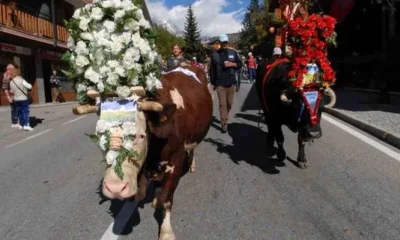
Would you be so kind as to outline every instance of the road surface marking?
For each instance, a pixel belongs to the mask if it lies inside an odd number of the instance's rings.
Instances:
[[[47,130],[37,133],[22,140],[7,146],[4,148],[10,148],[25,142],[34,138],[42,135],[53,130],[54,129],[47,129]]]
[[[327,116],[328,115],[324,115],[321,117],[330,123],[338,127],[356,137],[364,142],[377,149],[389,156],[400,162],[400,153],[396,152],[380,143],[379,142],[374,140],[347,126],[332,118]]]
[[[111,223],[105,232],[100,240],[117,240],[119,236],[123,231],[130,218],[134,212],[135,211],[137,211],[138,202],[136,201],[131,201],[127,200],[115,218],[114,222]]]
[[[101,238],[101,240],[117,240],[119,236],[113,233],[114,222],[112,222],[107,229]]]
[[[64,126],[79,120],[84,118],[87,116],[83,116],[79,117],[75,119],[68,121],[62,124],[62,126]]]

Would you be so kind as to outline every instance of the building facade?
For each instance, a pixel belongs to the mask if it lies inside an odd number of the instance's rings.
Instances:
[[[68,63],[62,60],[62,56],[67,50],[68,31],[64,24],[64,19],[70,19],[76,9],[82,7],[86,4],[92,2],[89,0],[0,0],[0,77],[4,74],[7,64],[14,63],[20,67],[22,76],[34,86],[30,93],[35,104],[42,103],[52,102],[50,78],[53,70],[57,70],[62,76],[62,70],[68,70]],[[76,99],[76,94],[71,80],[64,76],[61,83],[60,95],[61,101],[72,101]],[[0,92],[0,105],[9,105],[4,92]],[[142,4],[145,17],[151,22],[150,16],[145,3],[143,0]]]

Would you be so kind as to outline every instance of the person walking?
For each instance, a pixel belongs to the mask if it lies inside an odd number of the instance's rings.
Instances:
[[[169,71],[177,67],[181,66],[185,66],[187,65],[186,60],[183,56],[183,52],[181,47],[177,44],[174,44],[172,48],[173,57],[168,60],[167,63],[167,71]]]
[[[18,115],[19,122],[22,127],[19,128],[27,131],[31,131],[34,129],[30,127],[29,122],[30,108],[28,98],[28,90],[32,89],[32,85],[25,81],[20,75],[20,70],[16,67],[11,70],[11,76],[12,80],[10,82],[10,91],[13,95],[13,99]]]
[[[248,57],[248,67],[249,77],[250,83],[254,83],[255,82],[256,72],[256,66],[257,68],[256,60],[251,52],[249,52]]]
[[[50,78],[51,88],[52,98],[52,102],[54,103],[59,102],[59,89],[61,82],[61,78],[57,72],[57,71],[58,70],[54,69]]]
[[[237,70],[241,69],[242,65],[241,61],[236,51],[232,49],[228,48],[228,44],[229,40],[227,35],[225,34],[219,36],[220,48],[212,53],[210,67],[210,81],[217,93],[219,101],[219,105],[221,124],[221,132],[226,134],[227,130],[227,125],[229,114],[233,104],[235,90],[236,80],[236,76]]]
[[[13,99],[12,93],[10,91],[10,82],[12,79],[11,74],[11,70],[15,68],[16,66],[15,64],[11,63],[7,65],[6,70],[3,77],[2,84],[2,90],[3,90],[10,105],[11,111],[11,116],[12,128],[19,128],[20,126],[20,124],[18,122],[18,113],[14,103],[12,99]]]

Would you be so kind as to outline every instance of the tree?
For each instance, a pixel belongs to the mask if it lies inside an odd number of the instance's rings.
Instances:
[[[197,22],[191,5],[190,5],[187,13],[185,27],[184,31],[185,49],[185,54],[187,58],[197,57],[200,61],[204,58],[204,54],[205,52],[200,40],[200,32],[198,29]]]
[[[157,37],[155,43],[156,44],[158,53],[161,55],[164,60],[170,58],[172,51],[172,47],[175,43],[181,46],[184,46],[185,41],[184,41],[183,37],[179,37],[173,34],[161,26],[155,24],[154,27],[157,33]]]
[[[259,0],[251,0],[251,1],[248,7],[242,23],[243,27],[241,31],[241,35],[239,43],[239,48],[246,51],[249,51],[250,46],[257,43],[257,34],[255,20],[255,15],[259,13],[260,11],[260,7],[258,1]]]

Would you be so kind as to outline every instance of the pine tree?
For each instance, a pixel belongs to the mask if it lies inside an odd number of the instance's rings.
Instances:
[[[200,32],[198,29],[197,22],[191,5],[190,5],[187,13],[185,27],[184,31],[185,47],[185,54],[187,58],[197,57],[199,60],[203,60],[204,50],[200,40]]]
[[[258,0],[251,0],[251,1],[248,7],[242,23],[243,27],[241,31],[241,37],[239,43],[239,48],[248,51],[250,46],[257,43],[257,32],[256,27],[255,16],[259,14],[260,10],[260,6],[259,5]]]

